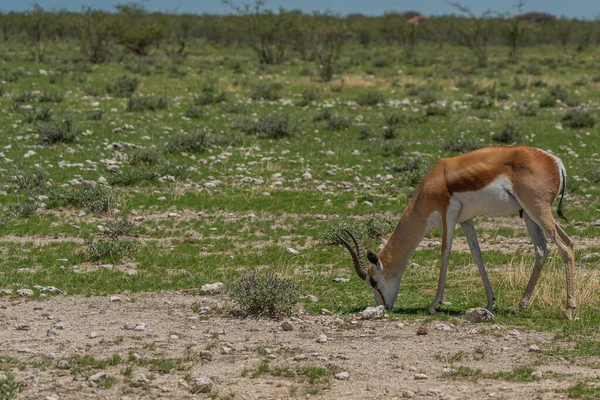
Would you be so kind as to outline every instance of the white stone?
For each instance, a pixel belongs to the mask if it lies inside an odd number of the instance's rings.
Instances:
[[[92,382],[97,382],[106,378],[106,376],[107,376],[105,372],[99,372],[91,376],[87,379]]]
[[[299,253],[300,252],[295,249],[290,247],[291,248],[287,248],[287,252],[294,255],[298,255]]]
[[[323,334],[319,334],[316,340],[317,343],[325,343],[329,340],[328,339],[327,335]]]
[[[420,373],[416,373],[418,374],[414,374],[414,379],[417,380],[424,380],[428,379],[428,376],[426,374]]]
[[[33,290],[29,289],[20,289],[16,291],[19,296],[26,297],[30,297],[34,295],[34,294]]]
[[[361,315],[363,319],[377,319],[382,318],[385,314],[385,307],[382,305],[375,307],[368,307],[362,311]]]
[[[530,345],[528,349],[529,352],[541,352],[541,350],[537,345],[533,344],[534,345]]]
[[[225,285],[221,282],[215,282],[217,283],[207,284],[204,285],[200,288],[199,293],[201,295],[212,295],[224,292],[225,288]]]
[[[348,380],[349,378],[349,373],[345,371],[335,374],[335,379],[342,380]]]
[[[495,316],[490,311],[485,308],[478,307],[476,308],[471,308],[465,311],[465,316],[466,320],[473,323],[490,322],[495,321]]]
[[[193,393],[209,393],[212,391],[213,385],[211,378],[204,376],[199,376],[190,381],[190,387],[191,385],[190,391]]]

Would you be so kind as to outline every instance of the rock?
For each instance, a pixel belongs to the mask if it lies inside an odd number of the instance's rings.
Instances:
[[[12,295],[12,290],[8,289],[0,289],[0,296],[7,295]]]
[[[432,396],[439,396],[441,394],[441,390],[433,388],[427,390],[427,395]]]
[[[221,354],[222,354],[226,355],[231,353],[234,350],[230,347],[226,346],[222,346],[220,350]]]
[[[17,289],[17,294],[22,297],[30,297],[34,295],[34,294],[33,290],[29,289],[19,289],[18,291]]]
[[[212,353],[208,350],[200,350],[199,355],[200,358],[206,360],[212,360]]]
[[[423,325],[422,325],[420,326],[419,326],[416,332],[417,335],[427,335],[428,333],[428,331],[427,326]]]
[[[319,334],[316,340],[317,343],[325,343],[329,340],[328,339],[327,335],[323,334]]]
[[[343,283],[347,283],[351,280],[346,278],[341,278],[337,277],[339,278],[333,278],[333,282]]]
[[[136,331],[144,331],[146,328],[146,324],[144,323],[137,323],[134,328],[133,330]]]
[[[24,323],[17,323],[19,324],[15,324],[15,329],[18,330],[24,331],[25,330],[29,330],[30,328],[30,326],[28,324]]]
[[[471,308],[465,311],[465,317],[467,321],[473,323],[490,322],[495,321],[495,316],[490,311],[485,308],[481,307]]]
[[[415,397],[415,393],[409,390],[403,390],[402,393],[401,392],[403,398],[413,398]]]
[[[123,329],[126,330],[131,330],[135,329],[136,325],[136,323],[128,322],[124,324]]]
[[[441,323],[437,324],[436,323],[435,328],[436,330],[445,331],[450,331],[452,328],[448,325]]]
[[[117,302],[121,301],[121,298],[118,296],[110,296],[109,298],[109,302]]]
[[[130,356],[136,360],[140,360],[144,358],[139,354],[140,353],[135,352]]]
[[[68,361],[66,360],[59,360],[57,364],[57,368],[60,369],[65,370],[70,368],[70,365]]]
[[[428,379],[428,376],[426,374],[420,373],[416,373],[418,374],[414,374],[414,379],[417,380],[424,380]]]
[[[198,393],[209,393],[212,391],[213,385],[211,378],[205,376],[201,376],[195,378],[190,381],[190,392],[195,394]]]
[[[385,307],[382,305],[375,307],[368,307],[362,311],[361,315],[363,319],[377,319],[382,318],[385,314]]]
[[[59,399],[58,395],[54,394],[47,396],[44,397],[44,400],[59,400]]]
[[[440,400],[455,400],[457,399],[453,396],[446,394],[440,396]]]
[[[596,220],[593,224],[595,226],[600,226],[600,219]]]
[[[106,378],[106,376],[107,376],[105,372],[99,372],[91,376],[87,379],[92,382],[97,382],[102,380]]]
[[[293,327],[289,321],[284,321],[281,325],[281,329],[284,331],[292,331],[293,329]]]
[[[309,173],[311,172],[306,172],[302,175],[301,179],[304,180],[312,180],[313,178],[311,174]]]
[[[287,252],[294,255],[298,255],[299,253],[299,251],[295,250],[296,249],[289,247],[291,248],[287,248]]]
[[[520,332],[517,330],[512,330],[508,332],[508,334],[509,336],[517,338],[521,336]]]
[[[537,378],[538,378],[538,379],[543,377],[543,372],[541,371],[535,371],[531,373],[531,376]]]
[[[529,352],[537,352],[535,353],[541,352],[541,350],[538,346],[534,344],[535,345],[530,345],[528,349]]]
[[[221,282],[215,282],[217,283],[207,284],[203,285],[200,289],[199,294],[202,295],[212,295],[224,292],[225,288],[225,285]]]
[[[349,378],[349,373],[345,371],[335,374],[335,379],[342,380],[348,380]]]
[[[98,333],[93,331],[88,334],[88,338],[94,339],[95,338],[99,337],[99,334]]]

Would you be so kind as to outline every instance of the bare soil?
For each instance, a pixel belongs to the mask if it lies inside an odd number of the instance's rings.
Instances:
[[[24,383],[24,389],[17,398],[40,399],[53,394],[62,399],[105,399],[202,398],[211,394],[192,394],[184,377],[210,376],[214,381],[213,397],[231,396],[236,399],[272,399],[310,396],[325,399],[375,399],[402,398],[403,391],[410,390],[420,399],[452,397],[459,399],[546,399],[566,397],[566,389],[578,381],[598,377],[598,370],[549,354],[551,349],[560,344],[553,340],[554,332],[521,332],[517,338],[509,334],[511,327],[487,324],[470,324],[458,317],[449,331],[436,330],[434,322],[424,323],[428,329],[428,335],[417,336],[415,332],[424,319],[406,324],[396,317],[364,322],[356,316],[330,316],[298,315],[290,320],[293,331],[282,331],[282,321],[260,319],[238,319],[227,312],[228,300],[226,296],[197,296],[189,294],[164,292],[132,296],[120,295],[120,301],[110,301],[108,297],[57,296],[42,300],[0,298],[0,358],[13,357],[27,366],[21,369],[2,363],[0,367]],[[348,371],[349,380],[337,380],[331,375],[328,382],[311,384],[300,376],[280,377],[267,373],[253,378],[252,374],[265,359],[273,366],[299,366],[322,367],[334,365],[337,371]],[[517,382],[487,378],[454,380],[445,375],[444,368],[467,366],[488,373],[511,370],[521,366],[531,366],[544,374],[534,382]],[[97,359],[106,359],[118,353],[122,360],[119,364],[101,369],[57,369],[57,361],[76,356],[92,355]],[[135,351],[143,360],[183,358],[188,369],[164,373],[149,365],[137,365],[128,359]],[[117,380],[111,386],[89,381],[86,376],[101,370]],[[146,323],[144,331],[125,329],[125,324]],[[212,361],[200,359],[199,351],[211,350]],[[122,373],[126,365],[135,365],[129,378]],[[532,343],[540,346],[542,353],[527,351]],[[316,343],[319,334],[328,335],[327,343]],[[415,380],[417,373],[427,374],[427,379]],[[222,354],[222,346],[232,348],[229,354]],[[90,339],[90,332],[96,332],[98,337]],[[197,312],[208,306],[208,313]],[[599,361],[587,359],[587,363]]]

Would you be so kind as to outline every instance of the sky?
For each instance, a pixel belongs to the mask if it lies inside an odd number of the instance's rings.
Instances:
[[[354,13],[361,13],[367,15],[380,15],[389,10],[401,11],[414,10],[426,15],[436,15],[457,13],[447,0],[265,0],[268,8],[300,9],[305,12],[318,11],[330,11],[344,15]],[[600,15],[600,0],[528,0],[523,12],[532,11],[540,11],[571,18],[594,19]],[[142,2],[148,10],[157,11],[221,14],[230,13],[230,9],[219,0],[147,0]],[[84,5],[107,10],[114,10],[114,5],[129,2],[126,0],[37,0],[37,3],[45,9],[67,9],[73,11],[79,11]],[[488,10],[503,12],[509,11],[519,0],[457,0],[460,4],[468,6],[476,15]],[[0,0],[0,11],[4,12],[15,11],[24,11],[31,7],[34,1]],[[244,4],[249,0],[232,0],[238,4]]]

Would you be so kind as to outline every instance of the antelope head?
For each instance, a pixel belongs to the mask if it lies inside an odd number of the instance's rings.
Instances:
[[[393,282],[386,280],[384,273],[384,268],[377,254],[368,249],[366,257],[370,265],[366,266],[365,255],[365,250],[361,241],[353,234],[349,231],[345,229],[345,231],[353,242],[353,247],[345,238],[338,234],[335,235],[349,252],[352,258],[357,275],[369,285],[373,290],[377,306],[382,305],[387,309],[391,310],[398,295],[398,291],[399,279],[394,279]]]

